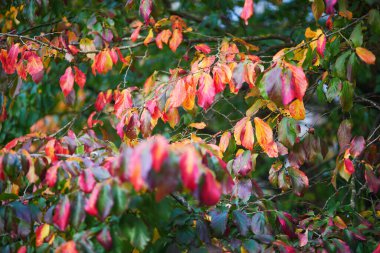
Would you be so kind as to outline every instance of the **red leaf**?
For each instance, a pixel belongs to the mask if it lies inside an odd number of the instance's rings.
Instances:
[[[317,48],[317,53],[322,57],[324,57],[324,53],[326,45],[326,36],[324,34],[320,34],[322,35],[318,38],[317,43],[317,45],[316,50]]]
[[[380,243],[379,243],[376,248],[373,252],[374,253],[380,253]]]
[[[219,144],[220,151],[224,153],[228,147],[231,137],[231,133],[229,132],[224,132],[221,137]]]
[[[300,100],[303,100],[308,84],[305,74],[303,71],[302,67],[295,66],[287,63],[286,65],[291,72],[292,73],[292,77],[290,87],[291,85],[291,89],[294,93],[294,96]],[[284,89],[282,95],[284,96]]]
[[[60,86],[63,92],[65,97],[67,97],[73,89],[74,83],[74,75],[72,72],[72,68],[70,67],[69,66],[66,70],[64,75],[62,75],[59,81],[60,82]]]
[[[197,161],[199,159],[197,155],[196,150],[192,147],[190,147],[181,155],[179,163],[180,170],[183,183],[184,187],[192,191],[196,189],[198,181],[200,174]]]
[[[172,37],[169,44],[170,49],[174,52],[175,52],[178,47],[181,43],[183,39],[182,31],[179,29],[174,29],[173,34],[172,32]]]
[[[26,71],[33,77],[33,76],[39,74],[42,70],[43,72],[43,64],[41,59],[35,52],[31,52],[29,51],[25,53],[24,52],[24,57],[27,61]]]
[[[134,42],[137,40],[141,29],[141,26],[142,24],[139,26],[132,32],[131,37],[131,41]]]
[[[99,93],[95,103],[95,108],[98,112],[102,110],[105,106],[106,104],[111,102],[112,100],[112,90],[107,90],[107,92],[106,93],[102,92]]]
[[[125,89],[121,91],[123,92],[115,91],[115,93],[114,97],[115,103],[114,108],[115,114],[119,119],[123,117],[122,116],[126,111],[128,109],[132,107],[133,103],[131,94],[129,89]]]
[[[3,68],[5,73],[9,74],[13,74],[15,72],[16,68],[17,59],[19,51],[19,44],[17,43],[15,44],[13,44],[8,52],[5,50],[1,50],[0,59]]]
[[[64,231],[66,228],[68,224],[70,215],[70,204],[69,200],[67,196],[64,196],[57,205],[54,212],[53,221],[56,226],[57,226],[59,230]]]
[[[355,170],[352,162],[350,159],[344,159],[344,167],[347,172],[351,175],[353,173],[354,173]]]
[[[74,79],[76,83],[77,83],[80,88],[83,88],[86,82],[86,76],[78,67],[74,66],[75,74]]]
[[[157,172],[159,172],[163,163],[168,156],[168,146],[169,148],[168,142],[164,137],[160,136],[156,136],[154,139],[151,150],[152,158],[153,159],[152,163],[153,169]]]
[[[195,49],[199,52],[201,52],[205,54],[209,54],[211,51],[210,47],[208,45],[204,44],[197,44],[196,46],[195,44]]]
[[[215,89],[212,78],[209,74],[203,73],[199,81],[198,98],[198,103],[201,108],[206,109],[214,102],[215,94]]]
[[[103,51],[102,51],[96,55],[92,66],[92,71],[95,76],[96,74],[96,72],[103,74],[105,74],[112,69],[113,65],[113,60],[112,58],[109,50],[105,50]]]
[[[83,192],[88,193],[92,192],[96,184],[96,182],[93,174],[91,170],[91,169],[87,168],[89,169],[84,169],[81,173],[78,179],[78,183],[80,188]]]
[[[17,253],[27,253],[27,247],[25,246],[21,246],[17,251]]]
[[[98,215],[98,211],[96,205],[101,187],[101,184],[97,184],[93,190],[88,200],[86,200],[85,208],[84,208],[87,213],[93,216],[97,216]]]
[[[242,12],[241,11],[240,17],[245,21],[245,25],[248,25],[248,20],[253,14],[254,9],[254,5],[253,0],[245,0],[245,1]]]
[[[220,199],[221,195],[221,186],[219,182],[217,182],[213,174],[210,170],[207,170],[205,174],[205,180],[200,191],[200,202],[204,204],[210,206],[217,204]]]
[[[213,69],[213,79],[215,88],[215,92],[217,93],[221,92],[225,89],[225,85],[228,83],[230,83],[232,76],[232,72],[230,68],[225,64],[217,64]]]
[[[57,173],[59,166],[60,168],[60,164],[59,162],[49,168],[46,173],[45,180],[48,186],[50,187],[54,187],[56,183],[57,179]]]
[[[143,18],[146,24],[147,23],[149,22],[149,17],[152,11],[153,4],[153,0],[141,0],[140,2],[140,6],[139,8],[140,14]]]

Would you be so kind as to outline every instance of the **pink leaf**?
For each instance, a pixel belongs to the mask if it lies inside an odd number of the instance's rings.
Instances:
[[[248,20],[253,14],[254,9],[254,5],[253,0],[245,0],[245,1],[242,12],[241,11],[240,17],[245,21],[245,25],[248,25]]]
[[[70,215],[70,204],[69,200],[67,196],[66,196],[62,198],[56,207],[54,213],[53,220],[54,224],[58,227],[59,230],[64,231],[66,228],[68,224]]]
[[[62,75],[59,81],[60,82],[60,86],[63,92],[65,97],[68,96],[73,89],[74,81],[74,75],[71,67],[68,67],[66,70],[64,75]]]
[[[79,186],[82,191],[86,193],[90,193],[94,189],[96,182],[93,174],[91,170],[92,169],[84,169],[81,173],[78,180]]]

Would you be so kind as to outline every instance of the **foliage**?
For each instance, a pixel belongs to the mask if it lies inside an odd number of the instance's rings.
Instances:
[[[261,252],[380,252],[380,228],[379,103],[380,77],[379,73],[380,5],[374,1],[321,0],[257,1],[250,0],[208,1],[161,0],[95,1],[15,1],[2,1],[0,14],[1,34],[0,141],[0,252]]]

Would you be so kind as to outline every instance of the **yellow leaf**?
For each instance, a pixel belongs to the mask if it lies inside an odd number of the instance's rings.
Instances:
[[[144,41],[144,45],[147,46],[148,46],[148,44],[152,41],[153,37],[153,29],[150,29],[148,34]]]
[[[160,236],[159,232],[157,228],[154,228],[153,233],[152,243],[155,243],[160,237]]]
[[[267,154],[270,157],[278,157],[278,149],[276,144],[273,139],[273,134],[272,130],[268,124],[266,123],[261,119],[255,116],[254,120],[256,133],[256,137],[259,143],[259,144]]]
[[[305,110],[304,105],[302,100],[296,99],[289,105],[289,110],[291,117],[297,120],[301,120],[305,119]]]

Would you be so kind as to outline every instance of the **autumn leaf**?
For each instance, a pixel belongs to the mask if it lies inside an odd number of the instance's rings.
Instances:
[[[253,14],[254,9],[254,5],[253,0],[245,0],[242,12],[241,11],[240,17],[245,21],[245,25],[248,25],[248,20]]]
[[[305,109],[304,104],[302,100],[296,99],[289,105],[289,110],[291,117],[297,120],[301,120],[305,119]]]
[[[180,157],[179,166],[181,174],[181,178],[184,186],[185,187],[190,190],[193,191],[196,189],[199,177],[200,177],[200,173],[198,165],[198,157],[196,151],[193,147],[189,147]]]
[[[200,199],[201,203],[209,206],[216,205],[220,199],[221,195],[221,187],[220,183],[216,180],[213,174],[210,170],[207,170],[205,174],[204,181],[202,187],[200,191]]]
[[[198,129],[203,129],[207,126],[204,122],[200,122],[198,123],[192,123],[188,126],[191,127]]]
[[[153,29],[150,29],[147,36],[144,40],[144,45],[147,46],[148,46],[148,45],[153,39],[154,34],[153,33]]]
[[[152,164],[153,168],[156,172],[160,171],[162,165],[169,154],[168,150],[169,146],[168,142],[165,137],[159,136],[155,136],[154,139],[151,149],[152,160]]]
[[[115,103],[114,108],[115,114],[120,120],[126,111],[126,110],[132,107],[133,103],[131,94],[129,89],[125,89],[121,91],[122,92],[116,91],[114,93],[114,97]]]
[[[181,43],[183,39],[182,31],[179,29],[174,29],[173,33],[172,34],[172,38],[170,40],[169,46],[172,51],[174,52],[176,51],[178,47]]]
[[[65,97],[66,97],[70,94],[73,89],[74,83],[74,75],[71,67],[68,67],[66,70],[64,75],[62,75],[59,81],[60,82],[60,86]]]
[[[372,52],[367,49],[360,47],[358,47],[354,50],[356,50],[356,53],[362,61],[368,64],[375,64],[376,58],[376,57]]]
[[[249,117],[244,117],[244,118],[237,122],[234,128],[234,137],[237,145],[241,145],[246,148],[250,150],[252,150],[253,149],[254,139],[253,129],[251,121]]]
[[[140,6],[139,8],[140,14],[143,18],[146,24],[147,23],[149,22],[149,17],[152,11],[153,5],[153,0],[141,0],[140,2]]]
[[[44,242],[45,238],[48,237],[48,236],[50,232],[50,228],[49,224],[42,224],[37,228],[35,232],[36,236],[36,247],[40,247]]]
[[[79,186],[81,190],[85,193],[91,193],[94,188],[96,184],[95,178],[91,170],[91,169],[87,168],[89,169],[84,169],[80,174],[78,181]]]
[[[197,51],[200,52],[204,53],[205,54],[209,54],[211,51],[210,47],[208,45],[204,44],[198,44],[194,46]]]
[[[231,137],[231,133],[229,132],[224,132],[221,137],[219,144],[220,151],[224,153],[226,151],[230,141]]]
[[[80,88],[83,88],[86,82],[86,76],[78,67],[74,66],[75,73],[74,77],[74,81],[77,83]]]
[[[55,251],[55,253],[78,253],[78,250],[76,248],[75,242],[71,240],[71,241],[66,242],[60,245]]]
[[[215,94],[215,89],[212,77],[209,74],[203,73],[199,80],[198,98],[198,105],[204,109],[205,109],[209,108],[212,103],[214,102]]]
[[[278,157],[278,152],[277,145],[274,141],[273,138],[273,134],[272,130],[268,124],[266,123],[261,119],[255,116],[254,120],[256,133],[256,137],[260,145],[270,158],[271,157]]]
[[[53,221],[54,223],[60,231],[64,231],[68,225],[70,214],[70,202],[67,196],[67,195],[63,197],[62,197],[58,204],[57,205],[54,211]]]
[[[162,49],[163,47],[163,43],[168,44],[170,36],[171,38],[172,32],[168,29],[166,29],[162,31],[156,36],[155,42],[156,41],[157,48]]]
[[[9,74],[13,74],[14,73],[16,69],[16,65],[19,52],[19,44],[17,43],[12,45],[8,53],[6,50],[2,49],[0,55],[0,60],[5,73]]]
[[[176,108],[182,105],[186,98],[186,94],[185,83],[183,79],[181,78],[176,82],[172,91],[170,95],[169,100],[170,101],[169,106],[172,107]]]

